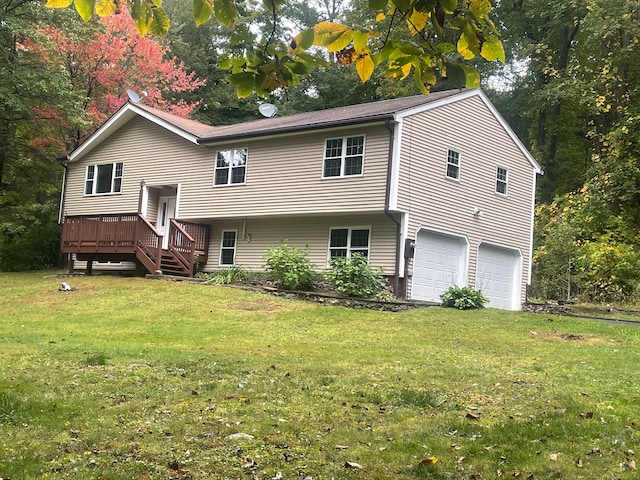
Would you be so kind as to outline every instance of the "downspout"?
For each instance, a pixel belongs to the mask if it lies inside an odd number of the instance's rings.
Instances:
[[[58,222],[61,228],[60,234],[61,236],[61,243],[62,241],[62,234],[64,215],[64,207],[66,188],[67,179],[68,173],[68,167],[67,163],[66,163],[69,159],[68,155],[62,155],[57,157],[57,160],[64,169],[63,176],[63,182],[61,191],[59,211]],[[72,255],[70,252],[67,256],[67,264],[68,272],[72,273],[73,268],[72,259]],[[61,259],[58,261],[63,262],[63,260]],[[62,244],[60,248],[62,249]]]
[[[399,276],[401,237],[401,223],[393,215],[390,210],[391,182],[393,163],[393,156],[395,140],[395,122],[388,119],[384,121],[386,127],[390,132],[389,141],[389,146],[387,172],[384,212],[396,226],[396,252],[394,278],[393,285],[394,293],[397,299],[399,296]]]

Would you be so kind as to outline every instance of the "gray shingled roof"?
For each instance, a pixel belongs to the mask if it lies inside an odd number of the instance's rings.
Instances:
[[[198,137],[200,143],[204,143],[241,138],[261,136],[308,130],[328,127],[381,121],[392,118],[394,114],[458,94],[462,90],[449,90],[440,92],[434,92],[427,96],[421,95],[323,110],[286,116],[267,118],[230,125],[222,126],[208,126],[198,122],[184,119],[150,107],[139,104],[137,106],[184,131]]]

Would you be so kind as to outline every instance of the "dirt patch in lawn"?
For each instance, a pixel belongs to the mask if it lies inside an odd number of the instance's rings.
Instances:
[[[567,342],[586,344],[600,344],[607,343],[605,339],[593,335],[570,333],[560,333],[556,332],[546,333],[540,333],[532,332],[532,335],[537,338],[550,341]]]

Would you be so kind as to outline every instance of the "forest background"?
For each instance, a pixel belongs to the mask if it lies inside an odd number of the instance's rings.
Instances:
[[[639,303],[640,263],[640,98],[638,75],[640,68],[640,4],[635,0],[500,0],[491,11],[504,49],[506,63],[467,59],[479,72],[483,89],[545,170],[538,182],[531,298],[572,299],[596,302]],[[139,36],[128,12],[84,22],[72,9],[51,10],[37,0],[0,0],[0,271],[39,269],[60,265],[58,213],[63,170],[58,158],[71,150],[125,101],[127,88],[146,93],[145,103],[213,125],[229,124],[257,118],[261,99],[254,95],[237,95],[239,86],[225,68],[226,53],[243,48],[252,35],[275,33],[272,12],[265,8],[239,9],[236,27],[228,27],[213,19],[196,27],[191,9],[179,0],[164,0],[162,6],[171,22],[165,37]],[[333,53],[326,55],[326,65],[317,65],[287,87],[265,92],[282,115],[417,94],[424,90],[414,68],[403,81],[384,69],[367,72],[368,81],[362,82],[362,68]],[[306,30],[323,21],[356,25],[364,23],[372,1],[292,0],[280,5],[278,35]],[[440,77],[431,90],[453,88],[453,79]]]

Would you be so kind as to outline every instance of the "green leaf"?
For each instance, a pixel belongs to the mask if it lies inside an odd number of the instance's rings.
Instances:
[[[390,0],[390,4],[391,2],[397,9],[403,11],[401,12],[405,12],[411,8],[411,0]]]
[[[150,9],[146,2],[142,0],[135,0],[131,6],[131,15],[135,25],[136,29],[141,36],[145,36],[149,29],[152,20],[151,15]]]
[[[443,42],[436,45],[436,50],[441,53],[449,53],[453,52],[456,48],[452,43],[447,42]]]
[[[242,73],[232,74],[229,78],[230,83],[236,86],[238,98],[245,98],[252,94],[255,90],[256,83],[256,79],[255,74],[247,72],[240,72]]]
[[[437,3],[437,0],[419,0],[414,4],[414,9],[423,12],[428,12],[432,11],[435,7]]]
[[[466,79],[465,84],[465,88],[480,88],[480,75],[476,68],[468,65],[462,65],[463,71],[464,69]]]
[[[306,50],[312,46],[314,42],[315,35],[313,27],[300,32],[292,41],[291,46],[293,50],[298,51],[302,51]]]
[[[169,29],[170,25],[170,20],[166,13],[163,9],[159,7],[151,10],[152,17],[152,21],[150,27],[152,33],[158,36],[162,36],[166,35]]]
[[[234,0],[214,0],[214,14],[216,18],[222,25],[227,26],[232,26],[234,23],[238,15],[238,13],[236,9]]]
[[[438,1],[443,8],[447,13],[452,13],[457,9],[458,5],[458,0],[438,0]]]
[[[196,26],[199,26],[206,22],[211,18],[212,12],[212,5],[211,0],[193,0],[192,10]]]
[[[116,5],[113,0],[97,0],[95,6],[95,11],[98,16],[103,17],[108,17],[116,12]]]
[[[355,31],[353,40],[354,44],[354,48],[357,53],[361,52],[367,47],[368,43],[369,36],[365,33],[360,31]]]
[[[369,0],[368,5],[369,3],[369,11],[372,12],[380,11],[385,9],[389,1],[385,0]]]
[[[466,77],[465,72],[462,67],[458,64],[448,64],[446,68],[446,76],[452,85],[458,88],[462,88],[466,86]]]
[[[74,0],[47,0],[46,6],[49,8],[66,8],[66,7],[70,6],[73,1]]]
[[[487,60],[492,61],[499,61],[505,64],[505,52],[502,43],[495,35],[491,35],[487,37],[482,45],[481,52],[481,56]]]
[[[92,17],[94,10],[95,4],[95,0],[75,0],[74,5],[76,10],[81,17],[84,21],[88,21]]]
[[[492,7],[489,0],[471,0],[470,5],[469,3],[469,8],[472,14],[478,18],[484,18],[490,11]]]

